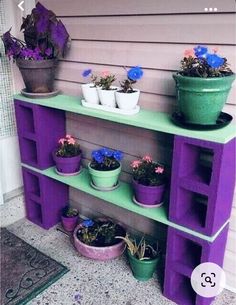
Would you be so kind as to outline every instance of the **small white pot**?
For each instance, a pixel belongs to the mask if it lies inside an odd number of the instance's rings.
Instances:
[[[140,94],[140,90],[134,88],[135,92],[129,93],[125,93],[117,91],[115,93],[116,100],[117,104],[120,109],[128,110],[132,110],[133,109],[137,106]]]
[[[102,105],[115,108],[116,106],[115,93],[117,89],[118,88],[114,86],[110,86],[112,87],[110,88],[114,90],[104,90],[100,88],[97,88],[98,95],[101,103]]]
[[[98,95],[97,90],[93,83],[88,83],[90,84],[83,84],[81,85],[83,96],[86,102],[92,104],[99,104],[99,99]]]

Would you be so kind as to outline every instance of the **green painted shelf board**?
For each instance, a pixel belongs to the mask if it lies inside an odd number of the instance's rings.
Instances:
[[[141,109],[139,113],[131,116],[121,115],[115,113],[111,113],[100,110],[93,109],[84,107],[81,104],[81,98],[77,97],[70,96],[64,95],[59,95],[55,97],[42,99],[31,99],[23,96],[23,95],[18,94],[13,97],[16,99],[35,104],[63,110],[75,113],[81,114],[115,122],[124,124],[148,129],[161,132],[204,140],[221,143],[227,143],[236,136],[236,125],[233,121],[227,126],[221,129],[216,130],[212,131],[195,131],[181,128],[173,124],[170,118],[170,114],[159,112],[144,110]]]
[[[89,174],[87,169],[83,168],[82,172],[79,175],[67,177],[58,175],[55,171],[55,167],[51,167],[45,170],[40,170],[22,163],[22,166],[63,183],[68,185],[74,188],[89,194],[95,197],[123,208],[146,217],[164,224],[175,228],[179,230],[190,234],[205,240],[209,242],[213,242],[218,235],[228,222],[213,236],[210,237],[176,224],[168,220],[167,215],[167,209],[165,205],[159,208],[152,209],[144,208],[140,207],[133,203],[132,199],[133,193],[130,184],[124,182],[120,182],[120,186],[116,189],[112,191],[106,192],[102,192],[96,190],[90,186],[90,179]]]

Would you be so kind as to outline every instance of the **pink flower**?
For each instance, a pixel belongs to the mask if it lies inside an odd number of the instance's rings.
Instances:
[[[155,168],[155,173],[162,174],[164,172],[164,168],[159,166]]]
[[[68,134],[66,135],[66,139],[68,139],[72,138],[72,136]]]
[[[134,168],[138,168],[141,163],[141,161],[139,160],[135,160],[131,163],[131,167]]]
[[[218,51],[218,47],[216,47],[212,49],[214,53],[217,53]]]
[[[147,155],[146,155],[141,159],[143,160],[151,163],[152,161],[152,160],[151,156]]]
[[[184,52],[184,56],[187,57],[195,57],[195,54],[193,49],[186,49]]]
[[[72,138],[71,138],[67,140],[68,144],[70,144],[74,145],[76,141]]]
[[[104,77],[104,78],[110,75],[110,72],[108,71],[102,71],[101,75],[102,73],[102,77]]]
[[[63,145],[66,139],[62,138],[60,139],[59,139],[58,143]]]

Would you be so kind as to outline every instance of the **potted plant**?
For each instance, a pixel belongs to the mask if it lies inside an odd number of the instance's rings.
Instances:
[[[116,238],[124,240],[127,246],[127,251],[129,263],[134,277],[140,281],[146,281],[153,277],[153,274],[155,271],[160,258],[160,251],[158,247],[158,243],[151,244],[146,241],[143,236],[139,242],[134,238],[130,238],[128,234],[124,237],[120,236]]]
[[[99,104],[99,99],[96,86],[97,84],[97,76],[94,76],[91,69],[87,69],[83,71],[82,75],[84,78],[88,78],[90,75],[91,80],[89,83],[83,84],[81,85],[83,96],[86,102],[92,104]]]
[[[117,90],[117,87],[111,85],[115,80],[115,75],[109,73],[111,72],[107,71],[103,71],[99,81],[97,81],[96,86],[97,84],[97,89],[99,98],[102,105],[115,108],[116,107],[115,94],[115,90]]]
[[[123,157],[123,153],[116,150],[112,150],[108,148],[102,148],[92,152],[92,161],[88,165],[88,169],[92,179],[92,185],[101,190],[111,190],[118,185],[118,181],[119,175],[121,171],[121,164],[120,162]]]
[[[136,89],[133,89],[133,84],[135,84],[138,80],[142,78],[143,74],[143,73],[142,69],[138,66],[132,68],[127,71],[127,79],[120,83],[121,89],[117,90],[115,93],[116,100],[117,104],[120,109],[130,110],[135,108],[137,106],[140,94],[140,90]]]
[[[67,206],[62,209],[61,221],[62,219],[62,225],[65,230],[69,232],[73,231],[77,225],[79,216],[79,214],[78,210],[69,206]]]
[[[77,174],[80,170],[81,160],[81,151],[80,146],[76,141],[71,135],[66,135],[65,138],[61,138],[58,142],[59,146],[54,152],[53,150],[53,158],[55,162],[57,172],[62,175],[73,175]]]
[[[1,37],[5,47],[5,52],[7,56],[15,61],[20,70],[28,93],[51,93],[54,89],[54,84],[55,72],[59,57],[64,57],[67,46],[69,36],[61,20],[57,19],[55,14],[51,11],[46,9],[39,1],[29,16],[28,14],[24,19],[20,29],[23,30],[24,36],[24,41],[21,40],[11,35],[10,30],[5,33]]]
[[[94,220],[88,219],[79,224],[74,231],[74,244],[76,248],[83,256],[97,260],[108,260],[113,259],[119,256],[124,252],[125,248],[125,242],[122,240],[118,240],[115,236],[120,236],[125,237],[126,231],[121,225],[116,223],[111,220],[99,218]]]
[[[181,62],[181,70],[172,76],[174,77],[176,84],[178,105],[180,113],[183,115],[183,119],[185,123],[197,124],[204,125],[215,124],[225,103],[235,77],[235,75],[228,66],[227,59],[217,55],[217,51],[215,48],[212,53],[209,52],[207,47],[202,46],[198,46],[193,49],[185,51],[183,60]]]
[[[166,179],[164,171],[164,166],[157,162],[154,162],[150,156],[146,155],[140,160],[136,160],[131,163],[133,178],[132,184],[134,191],[134,200],[137,204],[148,207],[158,207],[162,205],[166,186]]]

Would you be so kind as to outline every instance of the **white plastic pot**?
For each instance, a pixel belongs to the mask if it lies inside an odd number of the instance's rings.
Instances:
[[[117,87],[113,86],[111,86],[111,90],[104,90],[100,88],[97,88],[98,95],[100,100],[101,104],[106,106],[115,108],[116,106],[115,93],[117,89]]]
[[[125,93],[117,91],[115,93],[116,100],[117,104],[120,109],[128,110],[132,110],[133,109],[137,106],[139,99],[140,94],[140,90],[134,88],[135,92],[129,93]]]
[[[92,82],[88,84],[83,84],[81,85],[83,96],[86,102],[92,104],[99,104],[99,99],[97,91],[97,89]]]

